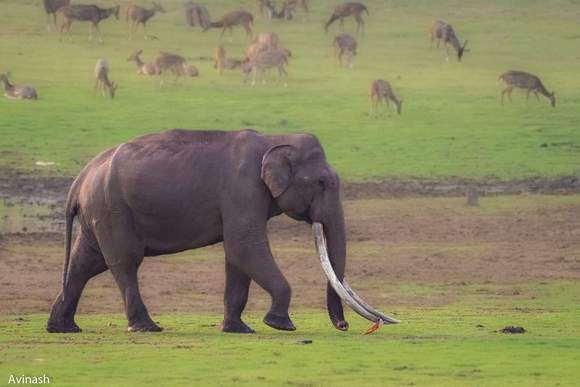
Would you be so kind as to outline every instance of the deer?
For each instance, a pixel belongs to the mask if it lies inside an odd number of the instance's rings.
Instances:
[[[241,10],[239,11],[233,11],[226,14],[217,22],[211,22],[208,27],[204,27],[204,32],[212,28],[222,28],[222,31],[220,35],[220,40],[224,34],[226,30],[230,30],[230,36],[234,35],[233,34],[233,27],[236,26],[241,25],[244,29],[249,37],[251,37],[253,32],[252,31],[251,26],[253,23],[253,18],[252,14],[246,11]]]
[[[218,74],[222,75],[224,70],[232,70],[241,67],[242,61],[235,59],[227,58],[226,54],[226,50],[221,46],[215,49],[214,62],[214,68],[217,68]]]
[[[255,86],[258,73],[260,74],[263,83],[265,84],[265,71],[270,68],[277,68],[279,77],[278,81],[280,81],[283,76],[284,78],[284,86],[287,87],[287,78],[288,74],[285,68],[288,64],[288,50],[278,48],[270,49],[256,53],[254,57],[245,59],[242,63],[242,71],[245,75],[245,79],[244,82],[247,82],[250,73],[253,74],[251,86]]]
[[[277,11],[275,5],[268,1],[263,2],[263,7],[267,10],[267,14],[270,19],[291,20],[293,19],[293,12],[296,6],[291,6],[288,1],[283,1],[280,11]]]
[[[146,24],[148,20],[152,18],[157,12],[164,13],[166,12],[158,2],[154,1],[152,3],[153,7],[149,9],[139,6],[132,4],[129,5],[126,10],[126,20],[130,22],[130,30],[129,39],[131,40],[139,25],[143,25],[144,36],[146,41],[148,37],[146,29]]]
[[[377,113],[378,109],[378,104],[382,99],[386,104],[388,108],[389,105],[389,100],[395,104],[397,112],[400,116],[401,113],[403,101],[397,98],[390,84],[384,80],[380,79],[372,82],[369,92],[370,102],[370,111],[369,115],[371,117]]]
[[[47,15],[47,27],[48,31],[51,31],[53,25],[56,32],[57,28],[57,12],[62,8],[70,4],[70,0],[43,0],[44,9]],[[54,23],[51,24],[51,15]]]
[[[175,54],[164,52],[160,52],[160,55],[156,59],[155,63],[158,70],[158,75],[162,75],[169,71],[175,76],[175,80],[181,76],[190,77],[194,77],[200,75],[196,67],[191,66],[186,63],[186,59],[182,56]],[[163,83],[163,78],[160,82]]]
[[[526,90],[526,99],[529,99],[530,92],[533,92],[539,102],[539,93],[549,99],[552,107],[556,106],[555,92],[549,92],[545,87],[539,77],[530,73],[519,71],[507,71],[499,76],[498,80],[505,82],[506,87],[501,94],[501,102],[503,106],[504,96],[507,93],[511,102],[511,94],[514,88],[518,88]]]
[[[353,60],[357,53],[357,42],[355,38],[348,34],[344,33],[336,36],[333,42],[337,56],[340,67],[343,65],[342,57],[346,55],[349,67],[353,68]]]
[[[258,52],[267,50],[272,49],[278,48],[279,38],[277,34],[273,32],[259,33],[252,41],[246,50],[246,57],[251,58],[255,56]]]
[[[146,63],[141,60],[140,55],[142,54],[142,50],[139,50],[132,55],[126,60],[130,62],[133,61],[137,64],[137,74],[142,75],[148,75],[150,76],[159,75],[159,70],[156,63],[152,62]]]
[[[364,21],[362,17],[363,11],[369,16],[369,11],[365,5],[359,2],[347,2],[337,6],[325,26],[325,31],[328,32],[329,26],[337,20],[339,20],[341,30],[344,26],[344,18],[351,16],[354,17],[357,24],[357,34],[360,30],[364,35]]]
[[[97,30],[99,37],[99,43],[103,43],[102,37],[98,26],[101,21],[113,15],[114,15],[118,21],[120,5],[109,8],[103,8],[93,5],[78,5],[70,5],[62,8],[61,11],[64,17],[64,21],[60,28],[61,38],[63,33],[66,31],[70,36],[70,29],[73,21],[88,21],[91,23],[89,27],[89,40],[93,40],[93,27]]]
[[[185,2],[185,12],[186,22],[190,27],[194,27],[199,26],[203,28],[207,27],[211,24],[209,13],[206,7],[202,5],[197,5],[191,1]]]
[[[0,74],[0,83],[4,88],[4,94],[6,98],[11,99],[26,99],[37,100],[38,98],[37,91],[33,87],[26,85],[17,85],[11,84],[8,78],[9,73],[4,74]]]
[[[270,18],[271,20],[272,16],[272,10],[276,8],[275,7],[271,0],[256,0],[256,4],[258,9],[258,13],[263,17]]]
[[[109,63],[106,59],[102,58],[97,60],[94,71],[96,80],[95,85],[95,93],[101,89],[103,96],[107,96],[112,99],[115,97],[115,93],[117,88],[117,85],[109,79],[108,75],[110,68]]]
[[[467,52],[470,50],[465,48],[468,41],[466,40],[462,46],[452,26],[444,21],[438,20],[435,21],[430,30],[431,45],[436,39],[437,43],[437,47],[438,49],[442,40],[446,50],[446,61],[450,60],[449,59],[449,46],[453,47],[457,53],[458,62],[460,62],[465,52]]]

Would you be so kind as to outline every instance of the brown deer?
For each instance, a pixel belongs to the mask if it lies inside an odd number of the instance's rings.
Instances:
[[[126,10],[126,19],[130,24],[130,30],[129,39],[132,39],[134,33],[136,32],[139,25],[143,26],[144,35],[145,39],[148,39],[146,28],[146,24],[148,20],[152,18],[157,12],[165,13],[165,11],[161,5],[158,2],[154,1],[152,3],[153,7],[149,9],[139,6],[132,4],[129,5]]]
[[[109,79],[108,75],[110,68],[108,61],[105,59],[99,59],[96,63],[94,72],[96,81],[95,84],[95,92],[102,91],[103,96],[107,96],[112,99],[115,97],[115,93],[117,88],[117,85]]]
[[[254,57],[245,59],[242,64],[242,70],[245,75],[245,83],[248,79],[251,72],[253,74],[251,86],[255,86],[258,73],[262,79],[262,83],[265,83],[265,70],[272,68],[277,68],[279,77],[278,82],[284,77],[284,86],[287,87],[287,78],[288,74],[285,68],[288,64],[288,50],[278,48],[258,52]]]
[[[395,104],[397,112],[400,116],[401,113],[403,101],[398,99],[395,94],[390,84],[384,80],[380,79],[372,82],[369,92],[370,100],[370,111],[369,116],[372,116],[376,114],[378,110],[378,104],[382,99],[386,104],[388,108],[389,105],[389,100]]]
[[[258,13],[263,17],[270,18],[272,18],[272,10],[276,8],[275,7],[271,0],[256,0],[256,4],[258,9]]]
[[[158,71],[158,75],[162,75],[167,72],[171,72],[175,76],[175,80],[182,76],[189,77],[193,77],[198,76],[199,72],[194,66],[191,66],[186,63],[186,59],[182,56],[175,54],[163,52],[160,52],[160,55],[156,59],[155,63],[159,72]],[[161,83],[163,83],[163,79],[162,77]]]
[[[346,55],[346,56],[349,67],[353,68],[353,60],[357,53],[357,42],[355,38],[348,34],[344,33],[336,36],[333,43],[337,56],[340,67],[343,65],[342,57]]]
[[[134,61],[137,66],[137,74],[142,75],[146,75],[153,76],[159,74],[159,70],[155,62],[146,63],[141,60],[140,55],[142,54],[142,50],[138,50],[138,51],[131,55],[126,61]]]
[[[267,50],[272,49],[278,48],[279,38],[277,34],[273,32],[268,32],[264,33],[261,33],[254,38],[246,50],[246,57],[251,58],[255,56],[258,52]]]
[[[442,40],[446,50],[446,61],[450,60],[449,59],[449,46],[453,47],[457,53],[457,58],[460,63],[465,52],[467,52],[470,50],[465,48],[467,44],[467,39],[462,46],[452,26],[444,21],[438,20],[435,21],[430,30],[431,45],[436,39],[437,43],[437,47],[438,49]]]
[[[17,85],[11,84],[8,78],[8,74],[0,74],[0,83],[4,88],[4,94],[6,98],[11,99],[30,99],[37,100],[38,96],[36,91],[33,87],[26,85]]]
[[[507,71],[499,76],[498,80],[501,80],[505,83],[506,87],[501,94],[501,102],[503,106],[504,96],[507,93],[511,102],[511,94],[514,88],[518,88],[526,90],[528,99],[531,92],[533,92],[539,102],[539,93],[549,99],[552,107],[556,106],[555,92],[550,93],[544,86],[540,78],[530,73],[519,71]]]
[[[226,50],[221,46],[215,49],[214,62],[214,68],[217,68],[218,74],[222,75],[224,70],[232,70],[241,67],[242,61],[235,59],[227,58],[226,54]]]
[[[263,7],[267,9],[267,14],[270,19],[291,20],[294,18],[293,13],[295,9],[295,6],[291,6],[288,1],[283,1],[280,11],[277,11],[275,5],[268,1],[263,3]]]
[[[204,30],[205,31],[212,28],[222,28],[222,31],[220,35],[220,39],[223,36],[226,30],[230,30],[230,36],[233,36],[233,27],[240,25],[245,29],[247,35],[251,37],[252,33],[251,25],[253,24],[253,18],[252,14],[246,11],[240,10],[242,11],[236,11],[230,12],[224,15],[219,21],[210,23],[209,26],[205,27]]]
[[[64,21],[60,28],[61,38],[63,33],[66,31],[70,36],[70,29],[73,21],[87,21],[91,23],[89,26],[89,40],[93,40],[93,28],[95,28],[99,36],[99,42],[103,43],[100,31],[98,26],[101,21],[113,15],[119,20],[119,12],[120,6],[113,7],[104,9],[94,5],[80,5],[70,5],[62,8],[61,11],[64,17]]]
[[[369,16],[369,12],[365,5],[359,2],[347,2],[337,6],[325,26],[325,31],[328,31],[329,26],[337,20],[339,20],[341,30],[344,26],[344,18],[352,16],[355,20],[357,24],[357,33],[361,30],[364,34],[364,21],[362,17],[363,12],[366,12]]]
[[[70,0],[43,0],[43,4],[47,15],[47,27],[48,31],[51,31],[53,25],[56,32],[57,29],[57,22],[56,20],[57,16],[57,12],[62,8],[70,4]],[[51,15],[54,23],[51,24]]]
[[[209,13],[205,6],[196,4],[191,1],[185,2],[185,12],[186,22],[190,27],[194,27],[199,26],[203,28],[207,28],[211,23]]]

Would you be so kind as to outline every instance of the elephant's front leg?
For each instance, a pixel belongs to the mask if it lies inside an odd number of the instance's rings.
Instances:
[[[222,332],[241,333],[255,333],[255,331],[245,324],[241,319],[241,315],[245,307],[247,302],[251,278],[239,268],[229,262],[226,257],[226,283],[224,299],[224,304],[225,310],[224,315],[224,319],[221,325]]]
[[[288,311],[291,297],[291,287],[273,259],[266,234],[266,222],[262,222],[250,222],[242,224],[230,224],[224,226],[224,245],[226,252],[226,256],[231,264],[237,267],[269,293],[272,299],[271,308],[264,318],[264,323],[276,329],[285,330],[295,330],[295,327],[289,317]]]

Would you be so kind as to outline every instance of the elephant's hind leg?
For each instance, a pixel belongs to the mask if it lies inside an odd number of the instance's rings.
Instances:
[[[79,332],[82,331],[75,322],[74,319],[80,297],[87,282],[93,277],[107,270],[106,264],[101,252],[91,246],[87,239],[83,234],[79,234],[71,253],[70,264],[67,284],[64,293],[60,293],[53,304],[51,312],[46,328],[48,332],[56,333]]]
[[[255,331],[245,324],[241,319],[241,315],[245,307],[247,302],[251,278],[240,269],[228,262],[226,257],[226,285],[224,299],[224,304],[225,308],[224,319],[221,325],[222,332],[243,333],[255,333]]]

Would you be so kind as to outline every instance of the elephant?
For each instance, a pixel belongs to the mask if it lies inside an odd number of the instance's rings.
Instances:
[[[163,330],[151,318],[140,294],[137,274],[144,257],[175,253],[223,242],[225,254],[225,271],[224,318],[220,326],[223,332],[246,333],[255,332],[241,320],[252,280],[269,293],[272,305],[262,321],[272,328],[290,331],[296,329],[288,314],[292,289],[272,257],[267,234],[267,220],[283,213],[296,220],[312,224],[316,235],[315,240],[324,269],[329,279],[327,287],[327,309],[332,325],[344,332],[350,327],[345,319],[341,298],[362,316],[372,321],[394,323],[398,321],[375,310],[358,296],[344,280],[346,257],[346,236],[338,173],[327,163],[324,151],[318,139],[311,134],[265,135],[253,130],[221,131],[173,129],[144,135],[102,152],[86,165],[71,185],[66,202],[66,227],[65,258],[61,291],[54,302],[46,327],[48,332],[70,333],[82,331],[74,319],[82,290],[91,278],[109,269],[122,293],[129,331],[156,332]],[[72,228],[75,217],[80,224],[80,231],[72,245]]]

